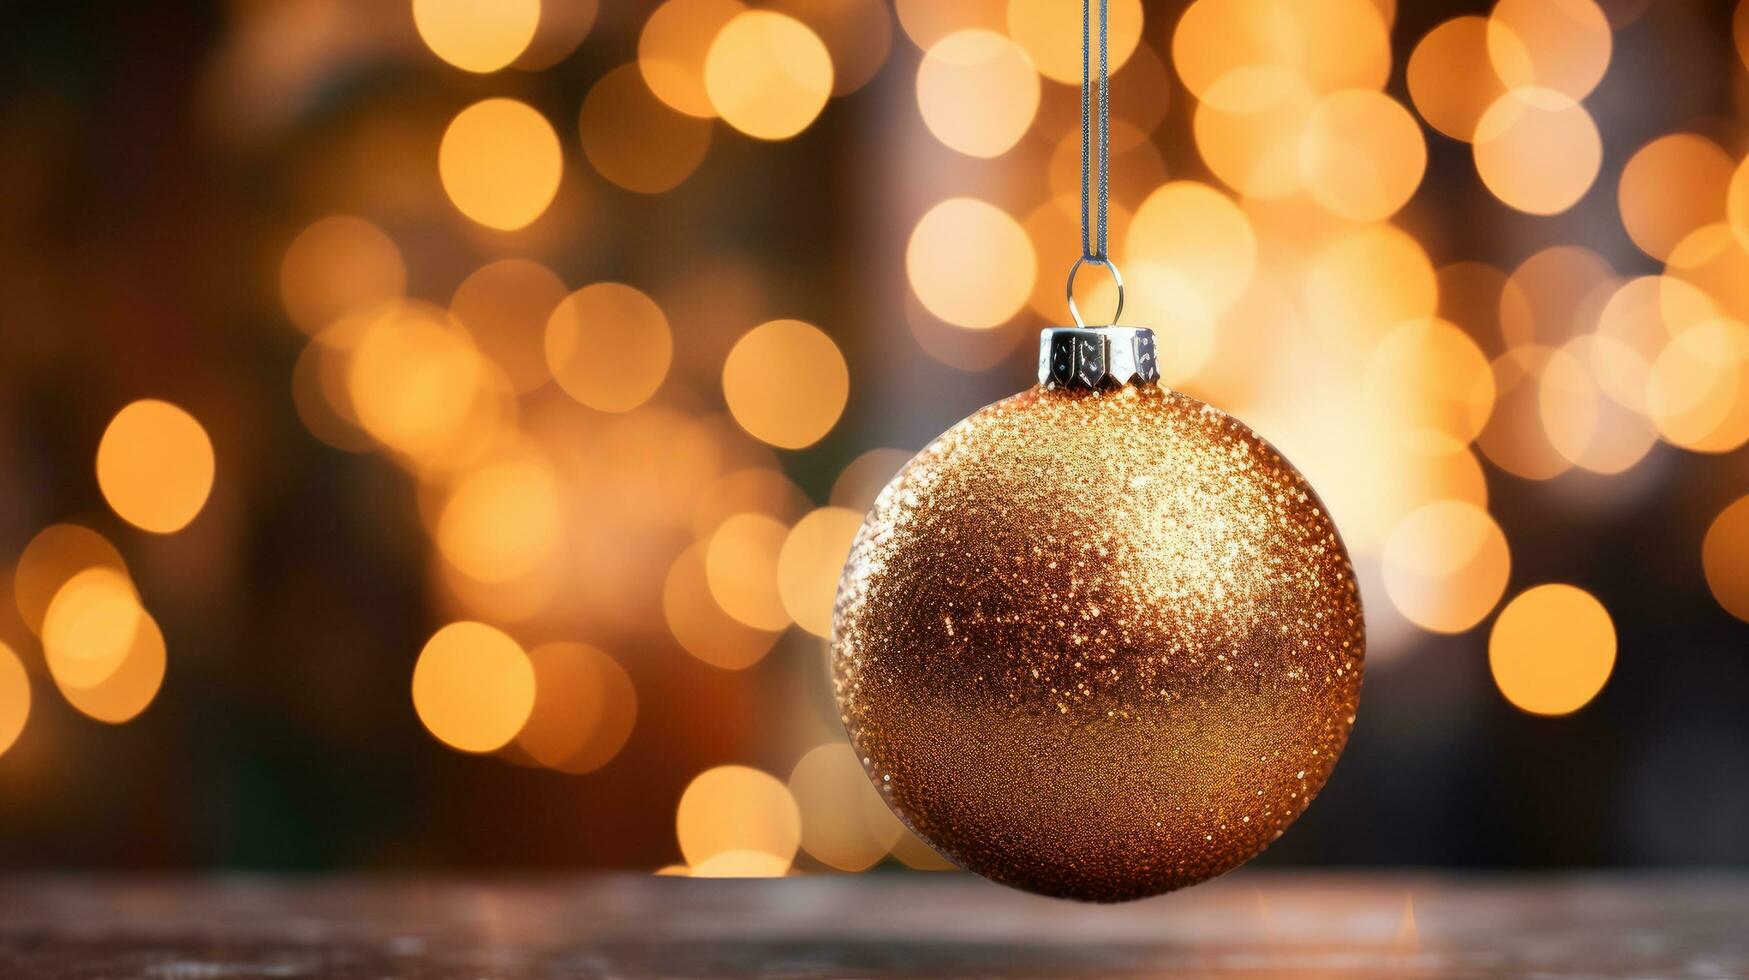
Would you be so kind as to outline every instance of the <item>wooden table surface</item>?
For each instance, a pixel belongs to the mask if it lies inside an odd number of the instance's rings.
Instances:
[[[491,881],[422,878],[136,877],[13,877],[0,879],[0,976],[23,980],[75,978],[421,978],[724,977],[1156,976],[1161,975],[1339,977],[1374,976],[1749,977],[1749,875],[1583,875],[1519,877],[1388,874],[1287,874],[1244,871],[1184,893],[1122,906],[1089,906],[1034,898],[958,874],[882,874],[755,881],[717,881],[625,876]]]

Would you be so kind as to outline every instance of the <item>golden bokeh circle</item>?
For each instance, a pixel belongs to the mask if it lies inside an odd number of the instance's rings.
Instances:
[[[1497,0],[1487,20],[1487,47],[1493,69],[1509,89],[1541,88],[1556,91],[1578,101],[1595,89],[1609,65],[1614,40],[1608,19],[1593,0]]]
[[[445,562],[477,582],[506,583],[528,576],[548,561],[561,537],[565,519],[561,487],[550,463],[532,454],[492,461],[462,476],[446,495],[433,537]]]
[[[731,348],[723,367],[723,395],[733,417],[742,428],[761,441],[785,449],[802,449],[820,440],[837,423],[849,398],[849,371],[838,345],[821,330],[800,320],[770,320],[748,332]]]
[[[718,606],[739,622],[759,630],[778,631],[788,626],[791,618],[779,590],[778,573],[779,560],[789,529],[781,522],[765,514],[746,513],[730,516],[712,534],[704,550],[706,581]]]
[[[1348,89],[1325,96],[1311,112],[1299,148],[1303,182],[1314,198],[1328,210],[1352,221],[1380,221],[1402,208],[1420,185],[1427,164],[1427,149],[1419,126],[1402,104],[1382,93],[1364,89]]]
[[[947,147],[966,155],[983,158],[996,158],[1012,150],[1031,126],[1040,102],[1040,84],[1037,70],[1023,49],[1008,37],[988,30],[965,30],[944,37],[929,47],[917,71],[916,94],[922,119],[932,135]]]
[[[871,785],[850,744],[841,740],[818,745],[798,759],[787,783],[801,814],[801,846],[811,857],[839,871],[863,871],[882,860],[903,835],[903,827]]]
[[[0,755],[4,755],[17,741],[28,721],[32,703],[32,686],[30,678],[23,664],[11,648],[0,642]],[[857,778],[865,784],[858,769]]]
[[[781,632],[749,626],[726,613],[712,595],[707,575],[704,544],[697,544],[684,551],[672,564],[663,582],[662,603],[666,624],[678,643],[691,655],[700,661],[725,670],[741,670],[760,662],[775,644]]]
[[[784,783],[761,770],[739,765],[725,765],[703,771],[688,784],[680,799],[676,814],[677,838],[682,855],[695,872],[708,861],[733,852],[751,852],[769,857],[777,875],[786,872],[801,843],[801,817],[795,801]]]
[[[1749,496],[1735,500],[1721,511],[1708,527],[1702,543],[1702,564],[1708,588],[1722,608],[1736,618],[1749,622]]]
[[[1005,18],[1007,35],[1024,49],[1039,73],[1055,81],[1078,86],[1081,81],[1082,63],[1079,45],[1065,42],[1078,37],[1083,25],[1080,5],[1059,0],[1007,0]],[[1109,72],[1114,75],[1122,68],[1136,49],[1142,34],[1144,12],[1141,0],[1108,0],[1106,52]],[[1097,25],[1096,13],[1088,24]]]
[[[527,653],[536,678],[536,694],[531,712],[516,737],[514,744],[541,765],[578,776],[599,770],[619,754],[634,729],[637,713],[637,699],[632,679],[614,658],[590,645],[571,642],[557,642],[540,645]]]
[[[1477,173],[1490,191],[1506,205],[1530,214],[1553,215],[1568,210],[1585,194],[1597,177],[1602,162],[1602,142],[1595,123],[1587,110],[1570,96],[1551,89],[1511,89],[1494,102],[1478,122],[1473,143]]]
[[[1497,687],[1510,703],[1528,713],[1553,716],[1569,714],[1589,703],[1604,687],[1614,667],[1617,645],[1615,630],[1607,609],[1590,593],[1568,584],[1542,584],[1515,596],[1499,614],[1489,638],[1489,664]]]
[[[1496,522],[1483,508],[1466,501],[1450,499],[1427,503],[1404,517],[1391,532],[1381,556],[1385,590],[1393,605],[1413,624],[1430,632],[1452,634],[1465,632],[1483,620],[1495,608],[1506,588],[1511,564],[1507,540]]]
[[[693,117],[708,119],[717,116],[705,84],[704,67],[712,43],[722,28],[747,8],[738,0],[666,0],[648,16],[639,36],[637,65],[650,91],[660,100],[674,110]]]
[[[702,163],[710,147],[712,124],[707,120],[674,111],[656,97],[635,65],[625,64],[607,73],[589,89],[580,111],[579,134],[585,156],[600,175],[620,187],[643,194],[660,194],[673,189],[694,173]]]
[[[489,73],[508,66],[522,54],[534,38],[542,15],[542,0],[412,0],[412,18],[420,37],[434,54],[454,66],[473,73]]]
[[[574,292],[555,308],[547,323],[544,343],[548,368],[560,387],[576,401],[600,411],[626,412],[644,403],[657,391],[667,376],[674,355],[671,328],[661,308],[644,292],[620,282],[594,283]]]
[[[550,317],[568,294],[563,281],[544,264],[525,258],[503,258],[487,264],[472,272],[457,288],[450,302],[449,313],[467,332],[476,347],[498,367],[516,393],[528,393],[552,379],[546,360],[544,336]]]
[[[314,335],[344,315],[361,313],[393,303],[405,295],[406,271],[401,252],[392,239],[376,224],[352,215],[331,215],[311,223],[292,240],[282,260],[279,277],[281,296],[289,318],[304,332]]]
[[[1508,90],[1492,69],[1488,51],[1488,20],[1484,16],[1464,15],[1442,22],[1423,36],[1411,53],[1406,68],[1406,84],[1416,109],[1430,126],[1447,136],[1466,142],[1471,141],[1484,112]]]
[[[121,668],[132,650],[146,614],[131,580],[124,573],[102,566],[85,569],[69,578],[50,602],[43,618],[42,639],[44,658],[56,683],[63,688],[92,688],[107,680]]]
[[[168,402],[150,399],[132,402],[115,415],[103,433],[96,456],[96,478],[103,495],[117,515],[143,530],[164,534],[182,529],[200,513],[212,491],[216,468],[213,444],[201,424],[188,412]]]
[[[1159,186],[1137,209],[1124,236],[1124,259],[1126,271],[1138,274],[1143,266],[1153,265],[1157,272],[1169,273],[1180,287],[1192,295],[1201,312],[1218,313],[1231,307],[1251,282],[1257,259],[1257,236],[1243,211],[1225,194],[1207,184],[1182,179]]]
[[[167,667],[167,650],[161,629],[152,617],[142,611],[128,649],[118,667],[104,679],[87,688],[64,683],[56,676],[57,687],[68,702],[77,710],[91,718],[110,724],[123,724],[139,716],[153,701],[163,685]]]
[[[776,572],[779,597],[790,618],[806,631],[823,638],[829,636],[837,587],[854,539],[863,519],[863,511],[828,505],[810,512],[789,529],[779,554]]]
[[[450,200],[462,214],[484,226],[504,232],[524,228],[545,212],[557,193],[563,169],[562,151],[556,134],[547,119],[525,103],[509,98],[488,98],[463,109],[446,128],[438,152],[439,175]]]
[[[1618,186],[1618,204],[1624,228],[1637,246],[1655,259],[1668,259],[1678,243],[1698,228],[1720,221],[1725,216],[1721,206],[1733,185],[1734,162],[1715,141],[1695,133],[1675,133],[1656,138],[1637,150],[1624,166]]]
[[[461,621],[444,626],[431,637],[419,655],[412,676],[412,701],[421,721],[434,737],[457,750],[473,753],[493,752],[513,740],[532,712],[536,693],[536,675],[523,649],[504,632],[479,622]]]
[[[1022,310],[1034,287],[1038,264],[1031,240],[1016,219],[996,206],[975,198],[955,197],[935,205],[920,218],[911,235],[906,252],[907,278],[915,295],[929,312],[946,322],[970,329],[988,329],[1004,324]]]
[[[124,576],[128,574],[126,563],[113,544],[100,534],[84,526],[75,524],[53,524],[37,533],[18,555],[13,569],[12,586],[15,602],[24,625],[34,633],[41,634],[45,614],[53,599],[72,576],[91,568],[107,568]]]
[[[801,21],[769,10],[749,10],[736,15],[719,31],[711,43],[704,65],[705,90],[716,113],[730,126],[753,137],[766,140],[785,140],[805,130],[824,108],[834,86],[833,62],[824,43]]]

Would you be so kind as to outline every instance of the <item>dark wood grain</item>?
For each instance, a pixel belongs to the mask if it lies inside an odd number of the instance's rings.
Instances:
[[[497,978],[509,980],[612,976],[727,977],[1153,976],[1162,974],[1318,977],[1389,976],[1749,977],[1749,878],[1741,875],[1498,877],[1241,873],[1182,893],[1123,906],[1090,906],[1033,898],[962,875],[883,874],[741,882],[629,877],[484,882],[419,878],[12,878],[0,883],[0,976],[25,980],[79,978]]]

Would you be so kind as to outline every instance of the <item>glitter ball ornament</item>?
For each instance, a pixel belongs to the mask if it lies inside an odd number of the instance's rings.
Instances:
[[[1055,896],[1112,902],[1166,892],[1224,873],[1262,851],[1303,811],[1328,777],[1354,722],[1366,637],[1351,561],[1327,511],[1299,471],[1251,429],[1212,407],[1154,384],[1152,337],[1134,327],[1046,331],[1041,350],[1041,385],[976,412],[920,452],[881,494],[854,544],[838,594],[833,633],[835,690],[853,745],[884,799],[921,838],[959,865],[1005,884]]]

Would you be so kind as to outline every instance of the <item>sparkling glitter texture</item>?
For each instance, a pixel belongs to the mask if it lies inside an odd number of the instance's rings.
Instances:
[[[844,722],[872,780],[895,811],[924,839],[958,864],[1002,883],[1050,895],[1104,901],[1132,899],[1184,887],[1225,872],[1260,852],[1302,812],[1327,778],[1353,724],[1364,661],[1364,620],[1352,567],[1335,526],[1302,475],[1247,426],[1187,396],[1149,385],[1102,392],[1032,389],[979,411],[926,447],[883,491],[856,539],[838,594],[833,635],[835,687]]]

